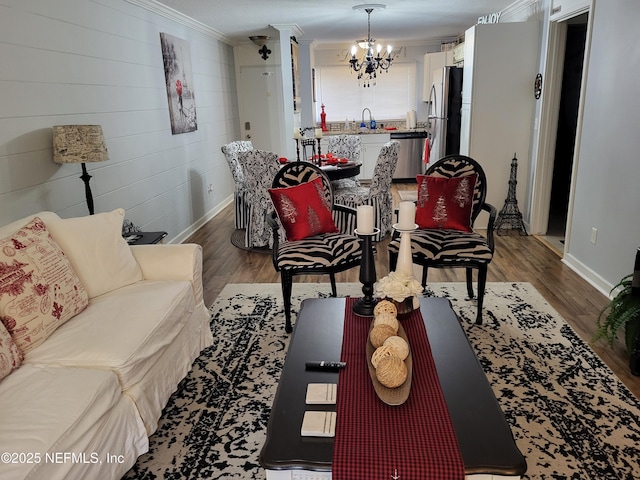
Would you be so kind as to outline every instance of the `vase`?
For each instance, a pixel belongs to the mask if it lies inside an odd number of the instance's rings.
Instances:
[[[390,301],[396,306],[398,318],[404,317],[410,313],[414,310],[413,295],[404,299],[403,301],[399,302],[391,298],[386,299]]]
[[[635,376],[640,376],[640,336],[637,336],[634,342],[634,347],[630,354],[629,366],[631,373]]]

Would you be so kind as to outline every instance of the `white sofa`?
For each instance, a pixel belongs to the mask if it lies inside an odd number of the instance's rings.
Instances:
[[[120,234],[124,210],[109,213],[64,220],[51,212],[42,212],[0,228],[0,250],[11,253],[13,244],[6,241],[35,217],[40,218],[54,241],[64,253],[85,289],[88,306],[52,331],[42,342],[20,355],[13,368],[0,382],[0,479],[116,479],[122,477],[148,448],[148,436],[155,431],[164,406],[201,351],[213,343],[208,312],[202,299],[202,247],[193,244],[128,246]],[[11,311],[4,295],[6,333],[16,340],[11,351],[22,350],[17,339],[20,332],[11,330]],[[0,316],[3,306],[1,269],[11,264],[11,257],[0,257]],[[8,362],[0,353],[0,367]],[[31,341],[35,335],[19,341]]]

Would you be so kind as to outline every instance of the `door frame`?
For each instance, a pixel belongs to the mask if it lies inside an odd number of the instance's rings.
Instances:
[[[587,31],[577,121],[570,189],[565,230],[564,254],[568,253],[570,246],[571,222],[574,203],[576,181],[577,177],[584,110],[584,96],[586,88],[593,17],[591,5],[580,8],[563,17],[550,20],[548,26],[548,37],[542,103],[540,114],[536,167],[534,172],[531,208],[530,228],[531,234],[546,235],[548,225],[558,120],[567,32],[568,25],[566,21],[584,13],[588,13]]]

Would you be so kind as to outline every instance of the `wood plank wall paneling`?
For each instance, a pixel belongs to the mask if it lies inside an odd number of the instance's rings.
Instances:
[[[0,106],[0,225],[40,210],[52,210],[64,217],[87,215],[80,165],[57,165],[52,162],[51,127],[56,124],[93,123],[102,125],[110,155],[109,162],[87,164],[97,213],[121,207],[127,211],[127,218],[146,230],[168,231],[168,242],[192,231],[192,227],[227,201],[233,191],[233,182],[220,146],[239,137],[233,48],[213,37],[121,0],[58,0],[54,2],[25,2],[17,0],[3,0],[0,4]],[[179,135],[171,135],[159,32],[165,32],[189,42],[198,122],[198,131]]]
[[[495,255],[488,272],[488,282],[530,282],[572,327],[583,340],[589,343],[595,330],[595,320],[600,310],[607,302],[607,298],[563,263],[557,253],[533,236],[496,236]],[[201,244],[204,252],[203,276],[205,301],[210,306],[227,283],[280,283],[279,274],[275,272],[270,254],[243,251],[230,243],[230,236],[234,230],[233,207],[228,206],[186,241]],[[630,375],[628,367],[628,354],[621,341],[612,349],[600,342],[591,346],[633,393],[640,398],[640,378]],[[464,281],[464,270],[433,269],[429,273],[429,282]],[[376,267],[378,278],[388,273],[387,239],[377,244]],[[358,282],[359,269],[355,268],[337,275],[337,282]],[[296,276],[294,282],[326,283],[329,293],[328,276]],[[398,189],[415,188],[415,184],[392,184],[395,203],[399,202]]]

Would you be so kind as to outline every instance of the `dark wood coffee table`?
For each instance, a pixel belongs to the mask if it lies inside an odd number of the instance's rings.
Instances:
[[[335,410],[335,405],[305,405],[307,383],[338,383],[338,373],[305,371],[305,362],[314,360],[339,361],[341,356],[345,302],[344,298],[309,299],[302,302],[269,420],[266,442],[260,454],[260,464],[266,470],[267,480],[330,479],[333,450],[333,438],[301,437],[300,429],[305,410]],[[480,474],[517,478],[526,472],[526,461],[516,445],[511,432],[488,381],[448,300],[441,298],[421,298],[420,304],[435,363],[465,466],[466,476]]]

